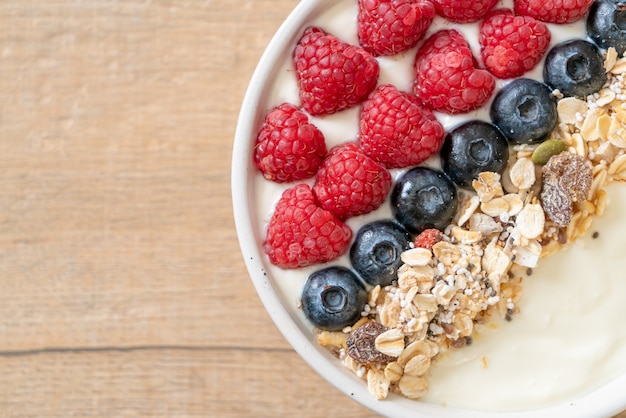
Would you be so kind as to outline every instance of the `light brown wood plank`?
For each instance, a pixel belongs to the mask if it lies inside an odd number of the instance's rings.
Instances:
[[[6,318],[0,326],[0,350],[18,350],[47,347],[155,345],[175,342],[192,345],[286,347],[263,310],[245,272],[235,236],[230,197],[230,157],[236,117],[247,81],[268,39],[295,2],[239,2],[235,8],[229,2],[189,1],[72,2],[62,1],[3,2],[0,6],[0,32],[3,53],[0,62],[0,168],[0,261],[0,318]],[[231,333],[233,322],[257,330],[253,342],[246,333]]]
[[[246,417],[290,417],[294,416],[364,418],[377,416],[341,394],[308,369],[293,352],[281,350],[149,350],[46,353],[8,357],[0,356],[0,373],[5,381],[13,382],[0,391],[3,418],[38,417],[44,418],[78,416],[83,417],[221,417],[225,418]]]

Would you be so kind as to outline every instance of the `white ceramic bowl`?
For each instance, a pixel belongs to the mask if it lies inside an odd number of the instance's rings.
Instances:
[[[341,391],[365,406],[385,416],[396,417],[458,417],[462,416],[481,417],[608,417],[626,408],[626,374],[592,393],[578,399],[536,410],[519,412],[486,412],[445,407],[407,399],[393,394],[383,401],[377,401],[368,391],[365,383],[343,367],[338,360],[318,345],[309,325],[297,311],[294,301],[285,299],[271,273],[273,268],[260,248],[263,240],[259,218],[255,184],[258,180],[259,174],[252,161],[252,151],[258,129],[268,109],[267,102],[272,93],[270,89],[282,62],[290,55],[306,24],[334,4],[336,0],[302,0],[281,26],[269,44],[262,57],[251,80],[243,102],[237,125],[233,153],[232,176],[232,191],[235,221],[241,248],[249,274],[263,303],[279,330],[298,353],[315,371]]]

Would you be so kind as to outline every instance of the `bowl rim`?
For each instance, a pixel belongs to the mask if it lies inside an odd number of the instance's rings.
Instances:
[[[435,417],[448,418],[466,415],[478,418],[510,418],[519,417],[542,418],[564,415],[569,417],[610,416],[621,412],[626,406],[623,390],[626,385],[626,373],[601,387],[575,400],[539,409],[510,412],[480,411],[436,405],[410,400],[391,393],[387,400],[378,401],[368,392],[366,383],[332,362],[337,360],[307,336],[285,307],[273,284],[273,280],[266,268],[268,261],[255,240],[255,224],[251,215],[254,206],[253,194],[249,186],[252,176],[256,174],[250,151],[256,138],[256,130],[264,112],[260,105],[268,89],[266,81],[271,80],[276,70],[275,64],[300,34],[304,24],[325,7],[335,4],[335,0],[300,0],[275,33],[265,49],[253,73],[244,96],[237,121],[232,152],[231,179],[232,204],[236,230],[243,259],[252,282],[265,308],[276,326],[294,350],[313,370],[347,396],[373,411],[386,416],[403,417]]]

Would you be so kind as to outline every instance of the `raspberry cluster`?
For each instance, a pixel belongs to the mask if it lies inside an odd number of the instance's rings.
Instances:
[[[264,248],[272,263],[284,268],[294,268],[330,261],[345,253],[352,239],[352,232],[344,220],[376,210],[386,199],[392,187],[390,169],[416,166],[440,150],[446,134],[435,113],[462,114],[481,108],[493,97],[496,78],[516,78],[534,68],[543,58],[550,42],[550,33],[545,23],[570,23],[585,16],[593,0],[514,0],[514,10],[502,9],[494,10],[497,0],[358,0],[357,32],[359,45],[352,45],[317,27],[307,27],[293,50],[293,62],[299,89],[300,104],[284,103],[269,112],[260,128],[254,150],[254,162],[267,180],[292,184],[284,193],[277,205],[270,221]],[[359,135],[328,151],[323,134],[308,117],[322,117],[360,105]],[[379,85],[380,66],[377,57],[397,54],[418,47],[415,54],[413,91],[405,92],[392,85]],[[461,33],[453,29],[441,30],[426,36],[436,15],[457,23],[479,22],[480,61],[474,57],[467,41]],[[433,230],[419,240],[426,247],[438,238]]]

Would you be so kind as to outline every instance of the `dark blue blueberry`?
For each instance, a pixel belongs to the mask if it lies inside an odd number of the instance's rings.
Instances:
[[[367,300],[367,293],[364,286],[353,271],[344,267],[332,266],[312,273],[308,278],[304,286],[301,299],[304,313],[308,320],[318,328],[331,331],[337,331],[356,322],[360,317]]]
[[[419,233],[426,229],[431,228],[443,229],[448,225],[455,214],[458,203],[457,191],[453,182],[442,172],[423,167],[415,167],[402,175],[396,182],[392,191],[391,198],[392,211],[396,220],[402,224],[410,233],[415,234]]]
[[[357,233],[353,244],[350,250],[350,259],[353,267],[368,284],[386,286],[397,278],[397,271],[402,263],[400,256],[402,252],[410,248],[411,237],[407,230],[396,222],[389,220],[382,220],[369,223],[361,227]]]
[[[495,126],[486,122],[477,120],[464,123],[454,129],[446,135],[440,154],[443,170],[455,184],[465,188],[471,188],[472,180],[476,179],[479,173],[487,171],[502,173],[506,166],[508,159],[508,141]]]
[[[611,0],[596,0],[591,6],[588,15],[586,24],[588,37],[601,48],[606,49],[610,47],[614,47],[620,57],[626,50],[626,2]]]
[[[492,121],[513,144],[533,144],[543,142],[550,135],[557,123],[557,111],[556,100],[551,90],[546,84],[531,79],[521,78],[510,82],[501,89],[495,97],[490,109],[490,114]]]
[[[603,86],[607,79],[604,67],[604,60],[597,46],[590,42],[580,39],[576,39],[557,44],[547,54],[544,65],[544,81],[553,89],[558,89],[563,95],[583,98],[600,90]]]

